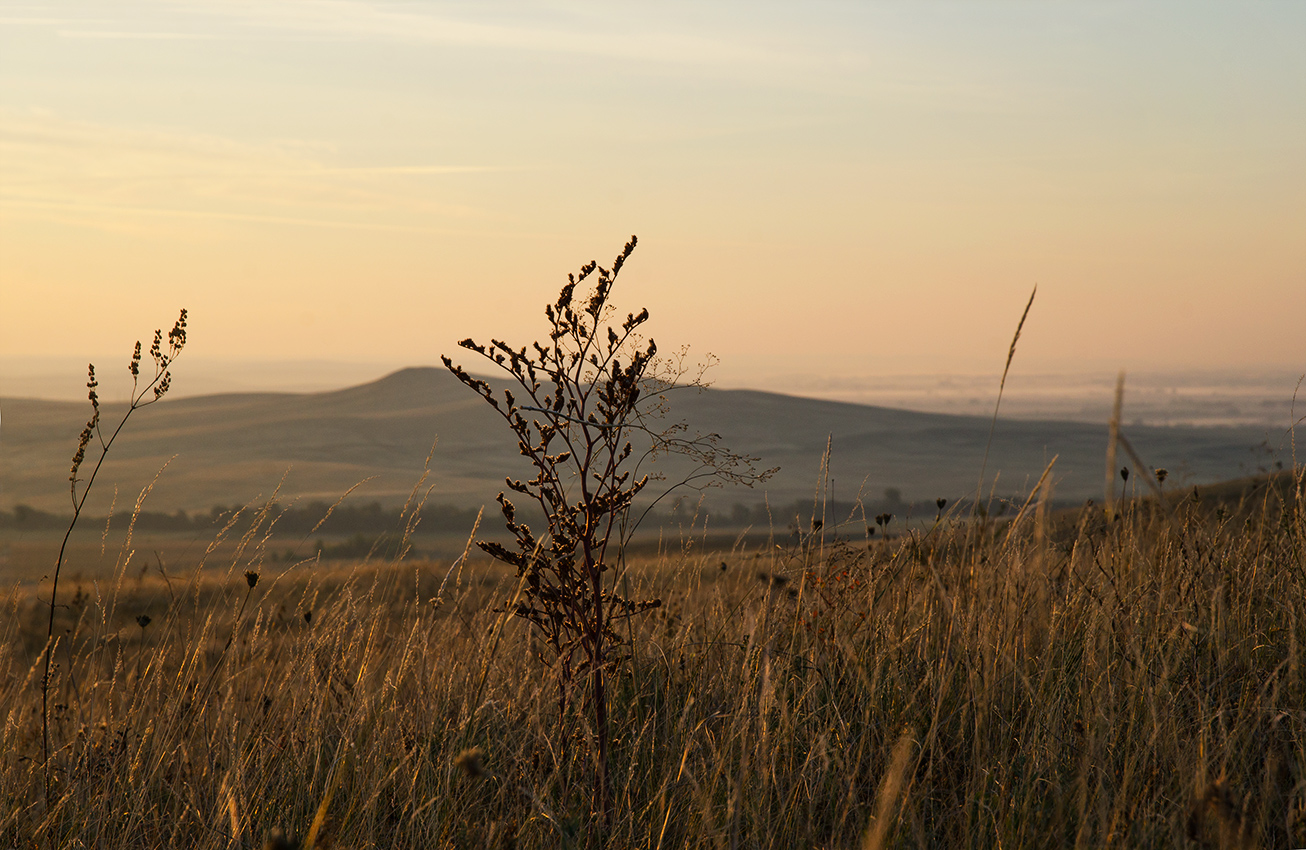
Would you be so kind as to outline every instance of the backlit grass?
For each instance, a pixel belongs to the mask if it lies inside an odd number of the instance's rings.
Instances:
[[[1110,523],[1097,508],[1058,517],[1032,507],[1016,522],[980,527],[950,521],[891,537],[834,521],[800,539],[725,552],[678,546],[630,565],[630,593],[662,597],[666,607],[632,624],[634,642],[611,682],[613,847],[1081,847],[1306,846],[1306,687],[1300,657],[1306,638],[1306,533],[1300,475],[1219,504],[1176,493],[1171,506],[1132,502]],[[346,568],[271,563],[253,539],[163,576],[126,570],[96,583],[68,581],[56,612],[49,807],[42,788],[40,662],[48,610],[36,592],[10,591],[0,619],[0,845],[23,847],[261,847],[274,828],[322,847],[584,847],[591,836],[593,744],[580,701],[560,719],[554,682],[525,623],[496,611],[516,593],[515,575],[484,562],[370,562]]]

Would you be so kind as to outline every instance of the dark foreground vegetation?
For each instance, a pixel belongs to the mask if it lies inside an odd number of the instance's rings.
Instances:
[[[662,598],[664,607],[630,623],[627,650],[608,678],[613,847],[1293,847],[1306,845],[1306,692],[1300,648],[1306,644],[1306,518],[1301,471],[1241,494],[1130,503],[1109,522],[1100,508],[1058,515],[1034,503],[1006,522],[975,525],[949,521],[886,540],[832,521],[778,548],[674,555],[631,565],[629,593]],[[48,798],[42,766],[40,668],[48,608],[36,595],[11,594],[0,617],[0,847],[261,847],[275,829],[318,847],[584,847],[594,833],[594,743],[582,703],[563,717],[529,624],[500,610],[521,588],[512,572],[489,564],[381,563],[334,571],[272,566],[253,528],[235,556],[169,579],[126,574],[97,585],[70,586],[56,612]]]

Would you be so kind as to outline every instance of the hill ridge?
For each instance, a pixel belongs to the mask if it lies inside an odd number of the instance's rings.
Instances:
[[[281,482],[283,498],[336,498],[365,478],[358,497],[394,503],[408,498],[434,443],[432,466],[433,500],[459,504],[490,503],[505,477],[526,471],[514,440],[497,414],[441,367],[421,366],[398,370],[370,382],[331,391],[228,393],[170,399],[135,414],[110,456],[92,500],[111,501],[116,484],[120,502],[133,498],[175,454],[150,496],[153,509],[201,510],[269,495]],[[785,502],[813,496],[828,437],[837,498],[877,497],[891,487],[909,499],[957,498],[974,490],[989,427],[989,417],[923,412],[746,389],[711,389],[671,396],[672,420],[685,419],[697,430],[720,433],[726,445],[783,469],[765,490],[712,493],[714,499]],[[68,502],[67,466],[89,409],[82,403],[1,398],[4,416],[0,439],[0,508],[24,503],[42,509],[62,509]],[[1012,494],[1032,485],[1053,455],[1059,455],[1055,477],[1060,498],[1079,499],[1100,495],[1107,426],[1057,420],[998,419],[988,468]],[[1127,428],[1131,441],[1150,465],[1169,467],[1174,483],[1209,483],[1274,468],[1276,435],[1264,428],[1217,426],[1157,426]],[[105,403],[106,422],[124,408]]]

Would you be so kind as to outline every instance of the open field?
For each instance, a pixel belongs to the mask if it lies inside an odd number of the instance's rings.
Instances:
[[[79,529],[71,538],[66,555],[65,580],[103,583],[113,580],[126,562],[129,575],[167,576],[191,570],[199,560],[221,563],[232,558],[240,540],[229,535],[214,543],[220,526],[210,530],[183,532],[135,532],[129,546],[121,529],[104,535],[104,528]],[[260,556],[270,564],[299,564],[312,571],[338,568],[341,562],[384,562],[402,537],[397,533],[377,535],[316,534],[308,535],[273,534],[259,541]],[[4,587],[32,585],[50,579],[63,537],[63,530],[20,531],[0,528],[0,576]],[[771,540],[788,541],[794,536],[787,528],[774,532],[764,529],[745,528],[706,532],[701,527],[678,530],[666,528],[636,535],[627,549],[634,556],[649,558],[667,550],[700,549],[712,552],[727,551],[739,545],[764,546]],[[463,531],[420,532],[409,539],[406,557],[409,561],[451,562],[467,549],[471,524]],[[491,515],[476,534],[477,539],[509,541],[498,517]]]
[[[126,561],[129,573],[162,576],[189,570],[208,552],[208,560],[230,559],[238,545],[238,540],[226,539],[213,546],[212,533],[192,532],[188,533],[151,533],[134,535],[131,548],[124,553],[122,534],[76,534],[66,553],[67,576],[75,581],[100,582],[111,581]],[[44,530],[24,533],[0,532],[0,573],[8,584],[26,585],[48,579],[55,565],[63,535],[60,531]],[[262,557],[272,563],[295,563],[313,559],[319,543],[324,545],[328,553],[326,560],[337,560],[340,556],[334,553],[350,547],[354,541],[350,537],[318,535],[311,539],[300,537],[272,537],[262,542]],[[418,556],[442,555],[452,560],[463,550],[467,535],[452,535],[422,538]],[[365,549],[350,559],[366,555]]]
[[[1107,522],[1099,508],[1054,514],[1036,501],[1016,520],[979,527],[949,521],[889,539],[836,539],[823,528],[782,544],[720,552],[672,551],[633,562],[625,576],[633,594],[659,596],[664,606],[632,624],[627,658],[612,674],[613,847],[1295,847],[1306,843],[1306,689],[1300,655],[1306,640],[1306,506],[1299,472],[1197,497],[1181,492],[1165,507],[1137,500]],[[559,718],[554,683],[525,624],[494,609],[520,589],[510,571],[486,563],[406,562],[314,569],[277,562],[251,537],[196,568],[181,565],[167,577],[128,569],[94,586],[69,580],[57,610],[49,770],[42,770],[39,668],[47,608],[30,589],[9,591],[0,620],[0,844],[23,847],[258,847],[273,828],[314,837],[317,847],[586,847],[595,823],[590,787],[593,741],[582,709]]]

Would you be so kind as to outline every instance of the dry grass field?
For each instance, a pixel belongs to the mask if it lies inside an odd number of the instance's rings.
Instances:
[[[885,537],[832,517],[800,539],[721,552],[688,546],[637,560],[619,580],[636,596],[657,596],[664,606],[630,623],[625,657],[609,680],[613,814],[608,846],[653,848],[1076,847],[1306,847],[1306,503],[1300,471],[1218,493],[1176,492],[1168,503],[1131,501],[1109,522],[1100,507],[1056,515],[1034,500],[1017,518],[979,526],[943,517],[934,527]],[[93,583],[66,579],[57,606],[48,767],[42,757],[40,665],[48,607],[33,585],[7,592],[0,627],[0,847],[259,848],[581,847],[594,845],[593,740],[582,701],[559,718],[555,687],[526,623],[501,611],[521,588],[511,571],[487,562],[372,562],[345,567],[270,562],[266,542],[253,533],[163,575],[126,568]]]

